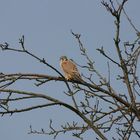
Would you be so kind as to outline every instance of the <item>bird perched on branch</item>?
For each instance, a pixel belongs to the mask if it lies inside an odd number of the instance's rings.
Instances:
[[[75,63],[69,59],[65,56],[61,56],[60,59],[60,66],[63,71],[65,75],[65,78],[68,80],[72,80],[83,81],[79,73]]]

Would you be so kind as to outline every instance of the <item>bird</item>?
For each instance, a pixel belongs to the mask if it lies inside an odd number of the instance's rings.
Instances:
[[[80,74],[76,65],[73,61],[69,59],[65,56],[61,56],[60,59],[60,66],[64,73],[66,80],[70,80],[83,81],[83,79],[82,79]]]

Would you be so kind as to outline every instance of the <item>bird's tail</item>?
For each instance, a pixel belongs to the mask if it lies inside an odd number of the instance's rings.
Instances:
[[[82,82],[84,82],[84,81],[80,75],[75,74],[74,76],[74,80]]]

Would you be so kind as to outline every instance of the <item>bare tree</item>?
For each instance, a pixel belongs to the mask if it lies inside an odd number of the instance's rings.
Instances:
[[[58,106],[64,107],[69,110],[73,112],[77,115],[83,120],[82,125],[74,121],[72,124],[68,122],[59,129],[55,129],[52,124],[54,122],[50,119],[50,130],[47,131],[43,129],[39,131],[33,129],[31,125],[29,134],[40,134],[53,135],[55,139],[59,133],[72,132],[72,135],[80,139],[83,139],[82,136],[85,132],[92,129],[94,134],[95,132],[100,139],[107,140],[107,134],[111,134],[114,130],[117,137],[112,137],[113,140],[119,139],[128,140],[134,135],[140,138],[140,133],[139,129],[135,126],[138,121],[140,121],[140,105],[139,101],[140,91],[140,83],[138,75],[138,64],[140,53],[140,33],[134,25],[127,14],[124,8],[125,3],[129,0],[124,0],[120,3],[116,0],[114,1],[110,0],[107,2],[103,0],[101,3],[113,17],[115,20],[115,27],[116,31],[114,37],[114,44],[113,46],[116,51],[117,59],[111,58],[104,49],[104,47],[98,48],[97,51],[107,59],[108,63],[108,76],[106,77],[99,73],[101,72],[95,68],[94,62],[89,56],[81,40],[81,35],[71,31],[72,34],[77,41],[80,49],[81,54],[87,60],[87,65],[77,65],[88,72],[89,76],[82,75],[84,80],[84,81],[69,80],[67,81],[63,75],[56,68],[50,64],[43,58],[38,57],[27,49],[24,42],[24,35],[19,40],[20,48],[12,48],[8,43],[0,44],[1,50],[4,51],[12,51],[26,54],[32,57],[44,65],[57,73],[58,77],[44,74],[24,73],[12,73],[8,74],[2,73],[0,75],[0,113],[3,117],[7,114],[12,114],[29,111],[34,109],[45,108],[52,106]],[[71,98],[73,103],[69,104],[65,102],[49,96],[43,93],[36,93],[33,91],[23,91],[13,88],[11,86],[21,80],[35,81],[35,85],[39,87],[51,81],[56,81],[63,82],[67,89],[66,95]],[[120,28],[121,18],[122,12],[127,20],[136,33],[136,38],[133,42],[125,41],[121,41],[120,36]],[[110,74],[110,70],[113,65],[119,70],[118,75],[113,78],[118,80],[127,90],[122,93],[115,90],[111,83],[114,82],[109,78],[115,76]],[[13,108],[12,104],[17,102],[19,103],[26,100],[27,102],[36,98],[39,98],[45,100],[43,104],[39,104],[28,106],[25,108]],[[83,93],[79,95],[84,97],[81,101],[75,97],[79,93]],[[101,103],[105,105],[105,107],[101,107]],[[96,81],[94,80],[96,75]]]

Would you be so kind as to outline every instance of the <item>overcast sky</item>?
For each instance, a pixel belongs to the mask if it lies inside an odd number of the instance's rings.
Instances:
[[[86,63],[80,54],[78,44],[70,32],[71,28],[75,33],[79,33],[83,36],[81,38],[85,47],[86,47],[89,55],[96,63],[97,68],[103,73],[106,74],[108,70],[105,70],[106,64],[106,60],[95,50],[103,45],[107,51],[112,57],[115,52],[113,50],[113,38],[115,33],[114,24],[114,19],[101,4],[99,0],[0,0],[0,43],[8,42],[13,47],[18,47],[19,38],[23,35],[25,36],[25,46],[32,52],[42,58],[45,58],[47,62],[53,65],[59,70],[59,58],[61,55],[65,55],[73,59],[80,64]],[[50,119],[54,120],[54,126],[58,127],[65,122],[80,119],[68,110],[64,110],[59,107],[52,107],[47,109],[41,109],[19,114],[15,114],[12,116],[6,115],[0,118],[0,139],[5,140],[50,140],[54,137],[41,135],[29,135],[29,126],[32,125],[34,129],[48,128],[49,122]],[[16,73],[20,72],[29,73],[42,73],[52,75],[56,75],[58,74],[50,70],[32,58],[26,55],[16,53],[0,51],[0,58],[1,72],[8,73]],[[62,84],[54,83],[55,89],[52,89],[51,84],[47,86],[46,85],[39,89],[36,86],[30,87],[26,83],[22,82],[16,85],[16,88],[21,89],[25,89],[31,91],[33,90],[41,92],[45,92],[49,95],[64,100],[68,100],[62,89]],[[129,2],[125,5],[126,11],[137,28],[140,29],[140,0],[128,0]],[[130,40],[134,40],[136,36],[135,31],[131,27],[125,17],[123,16],[121,36],[123,42]],[[72,140],[76,139],[69,134],[65,135],[62,134],[57,137],[57,140],[67,139],[68,140]],[[94,135],[90,134],[84,136],[85,140],[93,139]]]

